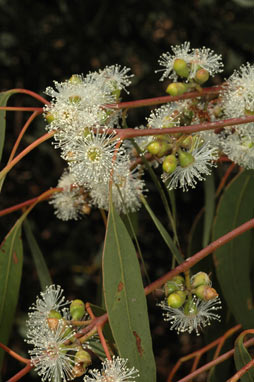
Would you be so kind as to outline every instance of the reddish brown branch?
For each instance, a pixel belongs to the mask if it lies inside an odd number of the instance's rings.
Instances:
[[[205,248],[198,252],[181,264],[174,269],[152,283],[145,288],[145,294],[148,295],[153,291],[161,287],[165,282],[169,280],[175,276],[189,269],[197,263],[208,255],[228,242],[234,238],[253,228],[254,228],[254,218],[245,223],[216,240],[209,245]]]
[[[18,354],[5,345],[0,342],[0,348],[1,348],[7,353],[14,358],[21,362],[26,364],[30,364],[30,360],[23,357]]]
[[[7,382],[14,382],[18,381],[25,375],[34,367],[29,363],[30,364],[28,364],[20,371],[8,380]]]

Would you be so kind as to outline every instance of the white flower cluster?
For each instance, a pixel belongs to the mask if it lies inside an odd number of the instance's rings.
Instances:
[[[60,148],[62,157],[68,162],[68,169],[62,176],[58,184],[64,190],[54,195],[51,202],[55,207],[57,217],[63,220],[76,219],[83,213],[88,213],[90,205],[108,210],[109,204],[109,184],[111,177],[113,184],[113,202],[119,212],[136,211],[140,206],[139,196],[143,193],[144,181],[140,179],[141,171],[130,171],[130,156],[127,148],[119,147],[120,143],[114,132],[108,133],[109,129],[120,126],[118,122],[121,114],[106,105],[118,102],[121,90],[127,88],[131,82],[128,67],[121,68],[118,64],[90,74],[85,77],[78,75],[72,76],[69,80],[62,83],[55,82],[55,89],[50,87],[46,89],[46,94],[52,97],[52,103],[44,107],[45,117],[48,122],[48,130],[54,131],[55,147]]]
[[[72,344],[68,344],[75,333],[72,327],[67,325],[63,319],[58,319],[52,328],[47,320],[51,312],[57,317],[66,316],[66,312],[65,307],[68,303],[63,295],[63,291],[60,286],[52,285],[46,288],[45,292],[41,292],[41,296],[37,298],[35,303],[31,306],[27,323],[27,343],[33,345],[33,349],[28,351],[31,357],[31,362],[42,379],[42,381],[51,381],[60,382],[62,379],[64,382],[75,378],[74,368],[75,364],[75,354],[79,349]]]
[[[246,64],[247,65],[242,65],[239,70],[236,70],[225,83],[221,92],[221,100],[223,112],[226,118],[237,118],[252,115],[254,115],[254,65]],[[254,169],[254,122],[245,124],[237,125],[232,128],[226,128],[224,133],[220,135],[222,148],[223,151],[231,160],[247,169]]]
[[[84,376],[84,382],[135,382],[135,379],[139,377],[138,370],[133,367],[130,370],[126,365],[128,360],[118,357],[114,356],[112,360],[105,360],[102,364],[102,370],[100,371],[96,369],[88,371],[91,376]]]
[[[170,330],[176,330],[178,334],[180,333],[187,332],[190,334],[194,331],[198,336],[200,329],[205,327],[211,325],[211,321],[214,320],[220,321],[220,315],[216,314],[216,311],[221,309],[221,301],[218,297],[214,299],[207,301],[203,301],[199,299],[194,297],[192,301],[192,308],[187,310],[183,307],[179,308],[172,308],[164,301],[158,304],[162,309],[167,312],[163,314],[165,321],[169,321],[171,325]]]
[[[171,47],[173,54],[168,52],[162,54],[158,62],[162,66],[166,68],[158,70],[157,71],[164,71],[164,72],[160,80],[162,81],[167,78],[177,81],[178,77],[177,73],[174,69],[174,64],[176,60],[183,60],[187,64],[188,68],[188,73],[185,77],[189,80],[194,79],[196,75],[197,70],[201,68],[204,69],[212,76],[222,71],[223,65],[221,61],[221,55],[217,55],[210,49],[205,47],[197,49],[190,48],[190,42],[185,42],[181,45],[177,45]]]

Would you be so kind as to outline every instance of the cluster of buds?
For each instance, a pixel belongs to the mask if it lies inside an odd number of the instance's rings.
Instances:
[[[196,274],[191,278],[190,288],[187,286],[184,276],[177,276],[175,277],[164,285],[164,290],[167,301],[167,305],[173,308],[179,308],[183,306],[187,313],[191,307],[192,310],[194,308],[190,302],[193,298],[186,298],[195,295],[199,300],[207,301],[215,299],[218,295],[215,289],[211,287],[211,281],[208,275],[204,272],[200,272]]]
[[[169,84],[166,90],[167,93],[173,96],[181,95],[188,91],[192,89],[199,89],[199,86],[207,82],[210,76],[209,71],[205,69],[200,66],[198,66],[195,72],[195,76],[191,80],[189,83],[181,82],[173,82]],[[193,63],[188,63],[183,59],[179,58],[174,60],[173,69],[176,75],[186,80],[190,77],[190,73],[193,71],[192,67]]]

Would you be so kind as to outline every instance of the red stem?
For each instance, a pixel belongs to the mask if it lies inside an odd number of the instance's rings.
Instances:
[[[0,110],[13,111],[36,111],[40,113],[44,112],[43,111],[43,108],[37,107],[14,107],[6,106],[2,106],[1,105]]]
[[[30,364],[27,364],[24,368],[8,380],[7,382],[14,382],[18,381],[32,369],[34,367]]]
[[[10,163],[14,156],[16,152],[20,142],[27,129],[32,122],[40,113],[41,112],[36,111],[35,110],[31,116],[30,116],[25,124],[22,129],[14,145],[9,158],[8,163]]]
[[[215,95],[219,93],[222,88],[222,86],[213,86],[215,87],[204,88],[200,91],[188,92],[182,95],[176,96],[163,96],[133,101],[117,103],[118,104],[109,104],[105,105],[105,107],[115,109],[136,108],[145,106],[149,106],[166,103],[185,99],[189,99],[208,95]]]
[[[49,106],[50,102],[45,99],[45,98],[34,92],[30,90],[18,88],[17,88],[9,90],[12,92],[19,93],[21,93],[26,94],[36,99],[44,104],[48,104]]]
[[[30,364],[30,360],[23,357],[18,354],[5,345],[0,342],[0,348],[1,348],[7,353],[14,358],[21,362],[26,364]]]
[[[198,252],[181,264],[174,269],[167,273],[163,276],[152,283],[145,288],[145,294],[148,295],[153,291],[159,288],[169,280],[175,276],[181,273],[186,271],[208,255],[234,238],[253,228],[254,228],[254,218],[245,223],[216,240],[209,245],[205,248]]]

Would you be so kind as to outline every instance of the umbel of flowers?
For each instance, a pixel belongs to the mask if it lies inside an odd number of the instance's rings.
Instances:
[[[220,316],[215,312],[221,308],[221,302],[215,289],[211,285],[211,281],[208,275],[203,272],[199,272],[192,277],[190,281],[182,276],[177,276],[175,277],[164,285],[165,300],[158,304],[167,313],[164,313],[164,320],[169,321],[171,325],[170,329],[175,330],[179,333],[184,332],[190,333],[194,332],[199,335],[199,331],[208,325],[210,325],[212,320],[220,320]]]
[[[77,219],[83,214],[89,214],[92,207],[108,210],[109,204],[110,187],[113,203],[119,213],[136,212],[141,206],[141,197],[146,191],[145,182],[143,176],[145,168],[138,159],[143,156],[149,158],[151,166],[160,167],[162,171],[161,178],[169,190],[179,188],[185,191],[196,187],[197,182],[205,180],[215,166],[220,155],[225,154],[232,160],[244,167],[250,169],[254,168],[253,123],[225,128],[218,131],[206,131],[189,134],[179,132],[174,134],[164,133],[163,129],[217,121],[223,118],[230,118],[254,114],[254,90],[253,85],[254,67],[249,64],[243,66],[228,79],[222,89],[219,97],[202,97],[202,87],[209,78],[222,71],[221,56],[206,48],[192,49],[188,41],[181,45],[172,47],[172,53],[163,53],[158,62],[164,68],[157,70],[163,72],[160,80],[174,80],[167,87],[166,91],[172,95],[179,95],[194,90],[200,91],[200,97],[166,104],[152,110],[145,126],[135,127],[139,135],[131,141],[119,139],[119,131],[124,128],[121,121],[125,119],[120,109],[112,108],[112,104],[119,103],[122,90],[126,91],[131,82],[130,69],[115,64],[97,72],[88,73],[86,76],[76,75],[61,83],[55,82],[55,88],[48,87],[45,93],[52,97],[51,103],[44,108],[48,131],[54,131],[55,147],[61,149],[61,154],[68,166],[57,185],[63,190],[55,194],[51,201],[59,218],[64,220]],[[162,134],[142,136],[142,132],[160,128]]]

